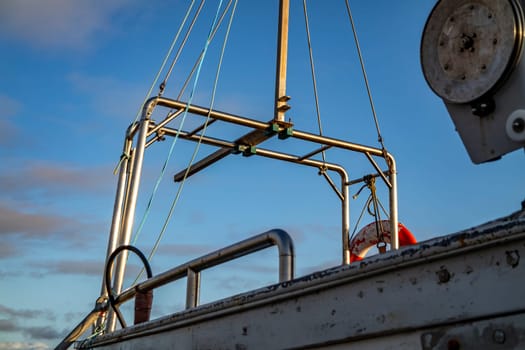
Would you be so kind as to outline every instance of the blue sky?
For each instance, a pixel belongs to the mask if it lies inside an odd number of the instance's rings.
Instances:
[[[125,128],[131,123],[162,61],[189,2],[160,0],[147,4],[138,0],[96,0],[78,3],[69,0],[25,1],[5,0],[0,3],[0,197],[0,349],[51,349],[92,307],[99,293],[116,182],[113,172],[120,156]],[[497,162],[473,166],[441,101],[427,88],[419,64],[419,40],[434,0],[382,1],[350,1],[385,143],[396,158],[399,172],[399,218],[421,240],[454,232],[518,210],[525,195],[523,186],[524,154],[520,149]],[[292,234],[297,245],[297,275],[340,263],[339,203],[318,171],[254,157],[231,156],[187,181],[162,245],[152,261],[154,273],[265,230],[279,226]],[[377,147],[375,131],[343,1],[308,1],[324,134]],[[215,108],[266,121],[272,119],[277,1],[239,1],[220,76]],[[301,2],[293,0],[291,9],[289,83],[292,109],[288,113],[298,130],[317,132]],[[203,274],[202,302],[276,282],[276,258],[273,249]],[[173,174],[184,168],[193,145],[178,145],[168,167],[157,200],[137,246],[148,253],[178,188],[171,180]],[[189,65],[200,50],[219,1],[208,1],[193,37],[196,46],[190,46],[170,80],[165,96],[175,97]],[[218,54],[225,33],[222,29],[208,51],[193,99],[196,104],[209,105]],[[183,281],[160,290],[155,298],[154,316],[181,309],[184,301]],[[140,199],[137,217],[142,217],[147,198],[171,143],[162,142],[147,161],[144,176],[149,183]],[[371,171],[365,159],[336,152],[327,160],[346,164],[353,179]],[[273,140],[264,145],[284,147],[291,152],[297,151],[299,143]],[[356,223],[365,195],[351,203],[352,223]],[[217,134],[230,138],[241,136],[231,129],[216,127]],[[209,153],[211,148],[201,147],[198,159]]]

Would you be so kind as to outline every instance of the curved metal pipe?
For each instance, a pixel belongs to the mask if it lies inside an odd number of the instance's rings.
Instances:
[[[294,278],[294,265],[295,255],[293,241],[291,237],[283,230],[279,229],[273,229],[203,256],[164,272],[158,275],[124,291],[115,298],[115,304],[120,304],[134,297],[137,291],[145,291],[154,289],[174,281],[192,274],[197,275],[203,270],[266,248],[274,245],[278,247],[279,257],[279,282],[287,281]],[[198,305],[198,293],[195,293],[195,283],[192,288],[188,289],[187,293],[195,295],[192,297],[187,297],[187,306],[191,307]]]

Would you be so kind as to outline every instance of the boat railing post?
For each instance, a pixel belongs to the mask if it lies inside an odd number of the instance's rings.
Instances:
[[[389,187],[390,215],[391,249],[394,250],[399,249],[399,245],[398,208],[397,181],[397,172],[395,160],[393,156],[388,152],[385,159],[389,166],[389,178],[391,186]]]
[[[199,302],[200,288],[200,271],[197,271],[191,268],[187,268],[187,288],[186,305],[186,309],[192,308],[198,306]]]

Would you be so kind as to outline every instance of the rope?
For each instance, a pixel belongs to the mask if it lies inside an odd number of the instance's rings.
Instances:
[[[378,138],[378,142],[380,143],[383,150],[385,150],[385,148],[380,130],[377,114],[376,113],[374,104],[365,67],[356,30],[353,18],[350,9],[349,0],[345,0],[347,11],[351,25],[357,51],[366,88],[374,120]]]
[[[189,6],[176,34],[173,39],[171,44],[159,69],[144,99],[135,117],[134,122],[135,123],[137,122],[142,112],[142,110],[146,102],[150,97],[153,90],[156,85],[161,74],[171,54],[181,32],[184,26],[194,4],[195,0],[192,0]]]
[[[313,51],[311,43],[311,37],[310,33],[308,16],[306,0],[303,0],[303,6],[305,22],[305,26],[307,35],[307,40],[308,44],[311,73],[313,86],[315,102],[319,132],[319,135],[322,136],[323,135],[320,111],[318,94],[316,78],[314,62],[313,55]],[[323,162],[326,162],[325,152],[323,149],[322,156]]]
[[[202,57],[204,50],[203,50],[195,62],[193,67],[185,81],[177,97],[177,100],[181,98],[186,88],[194,74]],[[210,40],[214,40],[213,39],[227,12],[230,6],[231,6],[232,0],[230,0],[224,10],[221,16],[218,21],[216,26],[210,37]]]
[[[151,260],[156,252],[161,241],[165,233],[181,194],[190,168],[194,161],[205,133],[208,122],[210,119],[210,114],[208,114],[202,134],[200,136],[199,140],[190,160],[185,174],[172,203],[166,219],[154,245],[148,256],[148,260]],[[215,100],[216,91],[226,45],[229,35],[233,19],[237,4],[237,0],[236,0],[231,13],[230,19],[223,44],[215,78],[210,109],[210,112]],[[184,123],[184,119],[186,116],[194,94],[200,74],[201,68],[209,45],[216,30],[210,32],[205,45],[198,68],[196,71],[194,83],[192,90],[190,93],[190,98],[181,123],[181,128]],[[212,27],[213,28],[221,24],[216,21],[223,1],[221,0],[218,6]],[[180,133],[180,128],[179,128],[170,149],[170,156],[173,149],[173,147]],[[143,273],[144,269],[142,269],[135,281],[136,282]],[[229,8],[231,1],[230,1],[227,8]]]
[[[171,206],[158,238],[147,259],[151,259],[155,253],[165,232],[170,221],[183,189],[186,180],[192,165],[196,157],[206,131],[207,125],[210,119],[210,114],[208,115],[202,132],[200,135],[199,140],[195,148],[186,170],[186,171]],[[217,69],[212,93],[212,97],[210,105],[210,113],[213,106],[215,98],[217,86],[223,59],[224,53],[232,22],[237,3],[237,0],[236,0],[231,15],[230,20],[225,37],[222,48],[218,66]],[[200,66],[197,73],[198,75],[200,71]]]
[[[364,214],[365,210],[369,204],[371,200],[371,196],[369,196],[365,204],[362,209],[359,217],[357,221],[356,220],[356,224],[352,233],[349,240],[352,241],[352,240],[356,233],[357,229]]]
[[[163,94],[165,88],[168,80],[181,53],[192,31],[198,17],[203,7],[205,0],[201,0],[199,7],[194,15],[192,21],[180,46],[169,68],[163,81],[160,85],[159,90],[159,97]]]
[[[132,243],[136,244],[151,210],[152,205],[161,182],[173,153],[175,145],[179,135],[179,131],[172,142],[166,159],[161,169],[161,171],[157,179],[153,190],[148,201],[145,212],[134,236]],[[172,65],[176,62],[185,43],[189,33],[195,22],[197,17],[201,10],[204,1],[201,1],[199,8],[198,8],[190,26],[173,62]],[[220,20],[213,24],[214,28],[211,36],[208,36],[207,40],[211,41],[221,23],[225,13],[224,11]],[[198,63],[203,61],[203,49],[191,73],[187,80],[192,76]],[[179,129],[183,127],[187,114],[187,107],[183,116],[179,128]],[[171,67],[169,72],[161,86],[163,85],[162,90],[164,89],[168,78],[171,73],[173,67]],[[226,12],[231,3],[231,0],[225,10]],[[183,92],[182,90],[177,99],[179,99]],[[193,97],[191,96],[189,103],[190,104]],[[162,93],[159,90],[159,95]]]

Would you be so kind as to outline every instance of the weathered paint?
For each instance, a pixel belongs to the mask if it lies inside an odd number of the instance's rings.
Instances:
[[[521,259],[525,254],[525,210],[508,217],[456,234],[438,238],[348,265],[324,270],[290,281],[249,292],[98,337],[89,345],[85,344],[82,348],[131,350],[136,349],[291,349],[300,348],[323,349],[346,349],[350,343],[360,349],[525,349],[525,264]]]

